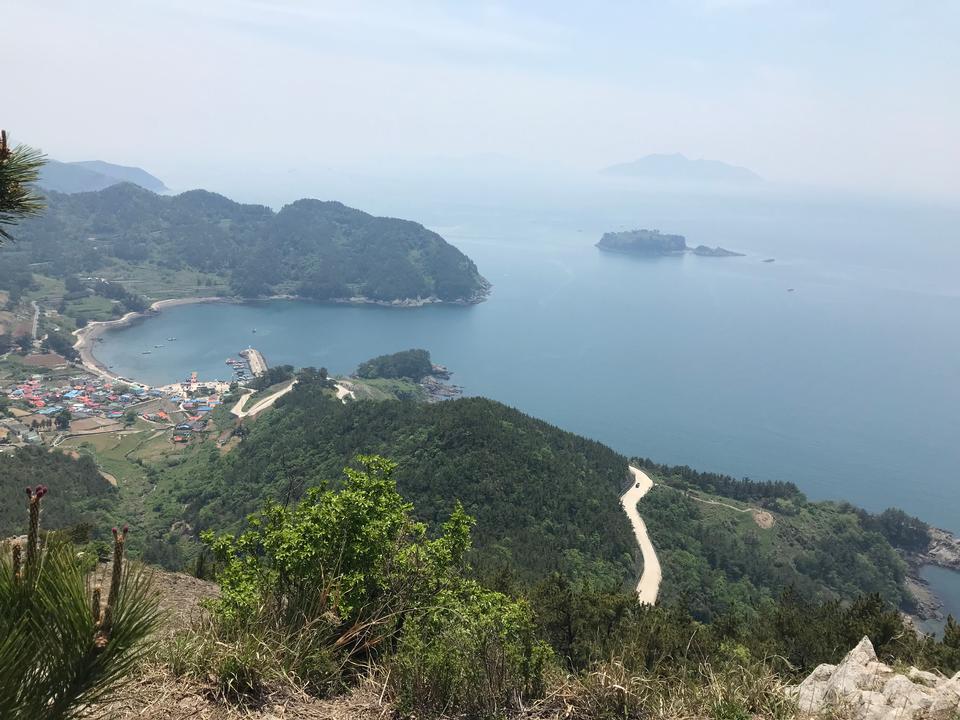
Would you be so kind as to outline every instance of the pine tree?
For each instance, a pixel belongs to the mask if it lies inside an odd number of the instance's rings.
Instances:
[[[39,177],[39,172],[45,161],[44,155],[39,151],[24,145],[18,145],[11,149],[8,144],[6,131],[0,130],[0,244],[13,238],[5,226],[16,225],[22,218],[41,213],[45,206],[41,195],[37,192],[35,184]]]

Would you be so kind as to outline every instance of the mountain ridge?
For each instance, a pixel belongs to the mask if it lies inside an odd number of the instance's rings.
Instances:
[[[601,174],[609,176],[628,177],[687,182],[724,182],[755,183],[763,180],[760,176],[747,168],[726,163],[721,161],[702,159],[693,160],[680,153],[671,154],[650,154],[636,160],[610,165],[600,170]]]

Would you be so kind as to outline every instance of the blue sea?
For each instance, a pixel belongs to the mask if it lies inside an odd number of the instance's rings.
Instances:
[[[196,370],[204,378],[229,377],[225,358],[252,344],[273,364],[312,365],[347,374],[368,357],[412,347],[427,348],[469,394],[488,396],[630,454],[744,477],[794,481],[811,499],[845,499],[874,511],[894,505],[946,529],[960,532],[960,208],[805,193],[694,195],[636,193],[619,185],[604,192],[538,197],[528,205],[502,197],[485,204],[371,203],[367,210],[419,219],[469,255],[494,286],[488,301],[476,306],[403,309],[340,306],[291,301],[181,306],[106,336],[95,354],[119,373],[154,384],[176,381]],[[687,235],[689,245],[718,245],[747,254],[740,258],[671,257],[645,258],[603,253],[593,246],[603,231],[647,227]],[[960,587],[930,578],[960,616]]]

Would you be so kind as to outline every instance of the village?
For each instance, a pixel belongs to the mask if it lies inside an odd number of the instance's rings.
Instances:
[[[188,443],[195,434],[206,432],[210,413],[223,403],[223,399],[237,384],[223,381],[200,381],[195,372],[182,382],[156,387],[107,375],[87,372],[65,361],[62,364],[0,386],[0,453],[25,445],[59,445],[69,438],[122,432],[126,430],[151,428],[170,431],[170,443]]]

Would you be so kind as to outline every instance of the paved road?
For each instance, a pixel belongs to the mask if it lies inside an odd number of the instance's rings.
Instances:
[[[628,466],[634,482],[621,498],[621,503],[633,528],[636,539],[642,553],[643,563],[643,571],[636,587],[638,602],[655,606],[662,577],[661,567],[644,522],[637,509],[637,504],[653,486],[653,482],[644,472],[633,466]]]

